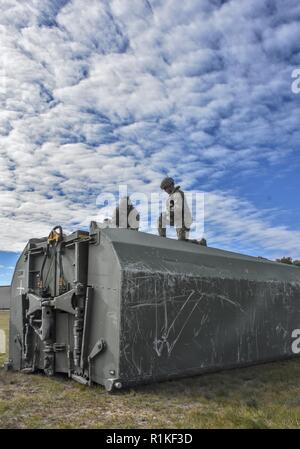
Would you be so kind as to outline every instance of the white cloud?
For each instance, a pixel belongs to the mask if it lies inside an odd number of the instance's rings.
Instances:
[[[297,61],[300,9],[297,1],[288,0],[286,7],[279,1],[243,0],[221,1],[135,0],[89,1],[35,0],[22,1],[6,0],[0,20],[0,40],[4,78],[0,92],[0,225],[7,231],[1,241],[1,250],[19,250],[29,237],[47,234],[51,226],[60,223],[72,230],[97,215],[96,197],[109,184],[128,183],[131,190],[149,191],[158,189],[161,177],[167,172],[179,179],[184,187],[192,189],[199,185],[212,190],[210,201],[219,212],[214,214],[209,205],[208,220],[212,240],[219,244],[244,237],[268,251],[280,249],[285,242],[292,252],[299,232],[268,222],[268,211],[257,212],[254,206],[222,188],[222,183],[238,172],[240,176],[258,172],[264,163],[277,168],[287,163],[288,158],[296,159],[300,134],[296,100],[283,101],[290,95],[291,69]]]
[[[266,255],[269,257],[277,258],[289,255],[295,258],[299,257],[298,242],[300,238],[300,231],[291,231],[286,226],[274,225],[271,223],[270,216],[277,211],[267,210],[258,210],[248,201],[220,192],[212,192],[205,195],[205,210],[206,232],[208,241],[213,240],[215,246],[220,246],[227,249],[238,248],[241,252],[244,247],[243,252],[248,251],[255,255],[255,251],[260,251],[260,255]]]

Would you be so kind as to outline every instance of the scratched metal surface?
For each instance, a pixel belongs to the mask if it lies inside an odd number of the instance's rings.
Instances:
[[[300,271],[298,267],[291,267],[269,261],[185,243],[170,241],[153,236],[146,236],[147,245],[142,244],[143,234],[139,235],[140,241],[135,245],[130,234],[111,234],[112,244],[121,265],[122,274],[120,332],[119,378],[125,384],[131,384],[193,373],[278,359],[291,355],[292,331],[300,325]]]
[[[291,334],[293,329],[297,328],[300,319],[299,308],[300,287],[287,285],[283,282],[263,282],[213,279],[187,277],[169,274],[149,277],[146,273],[137,274],[128,272],[123,287],[123,306],[120,355],[121,359],[120,377],[128,380],[139,379],[143,377],[161,377],[177,373],[233,366],[245,363],[252,363],[291,355]]]

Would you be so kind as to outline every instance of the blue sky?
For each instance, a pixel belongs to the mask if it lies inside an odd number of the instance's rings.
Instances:
[[[119,184],[127,184],[130,192],[156,192],[164,174],[172,175],[186,191],[205,191],[205,236],[211,246],[273,258],[285,255],[300,259],[299,166],[300,121],[299,117],[300,95],[292,92],[292,71],[300,68],[300,5],[298,0],[110,0],[26,0],[3,0],[0,21],[0,211],[1,238],[0,245],[0,284],[9,283],[15,260],[29,238],[46,235],[53,225],[62,224],[67,231],[88,226],[89,221],[100,215],[95,198],[105,190],[115,190]]]

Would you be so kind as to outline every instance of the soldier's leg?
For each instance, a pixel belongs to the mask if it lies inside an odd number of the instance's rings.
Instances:
[[[184,228],[176,228],[176,231],[178,240],[187,240],[189,235],[189,233],[187,229],[183,227]]]
[[[164,237],[166,237],[166,223],[165,214],[163,214],[161,213],[158,220],[158,230],[159,236]]]

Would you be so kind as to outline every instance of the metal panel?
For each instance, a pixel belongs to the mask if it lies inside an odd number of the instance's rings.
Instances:
[[[119,381],[124,385],[129,385],[231,367],[250,364],[292,356],[292,331],[300,325],[300,271],[298,267],[288,266],[262,259],[157,237],[140,233],[136,236],[128,231],[107,230],[122,269],[121,304]]]
[[[96,343],[102,339],[106,342],[106,350],[99,354],[94,360],[92,364],[92,380],[103,385],[110,389],[112,383],[111,379],[118,378],[119,364],[120,320],[121,311],[120,306],[121,300],[120,296],[121,286],[121,268],[118,259],[111,242],[110,236],[100,230],[96,240],[98,243],[90,245],[89,254],[88,284],[93,287],[93,294],[91,308],[92,319],[89,324],[89,334],[88,353],[90,354]]]

